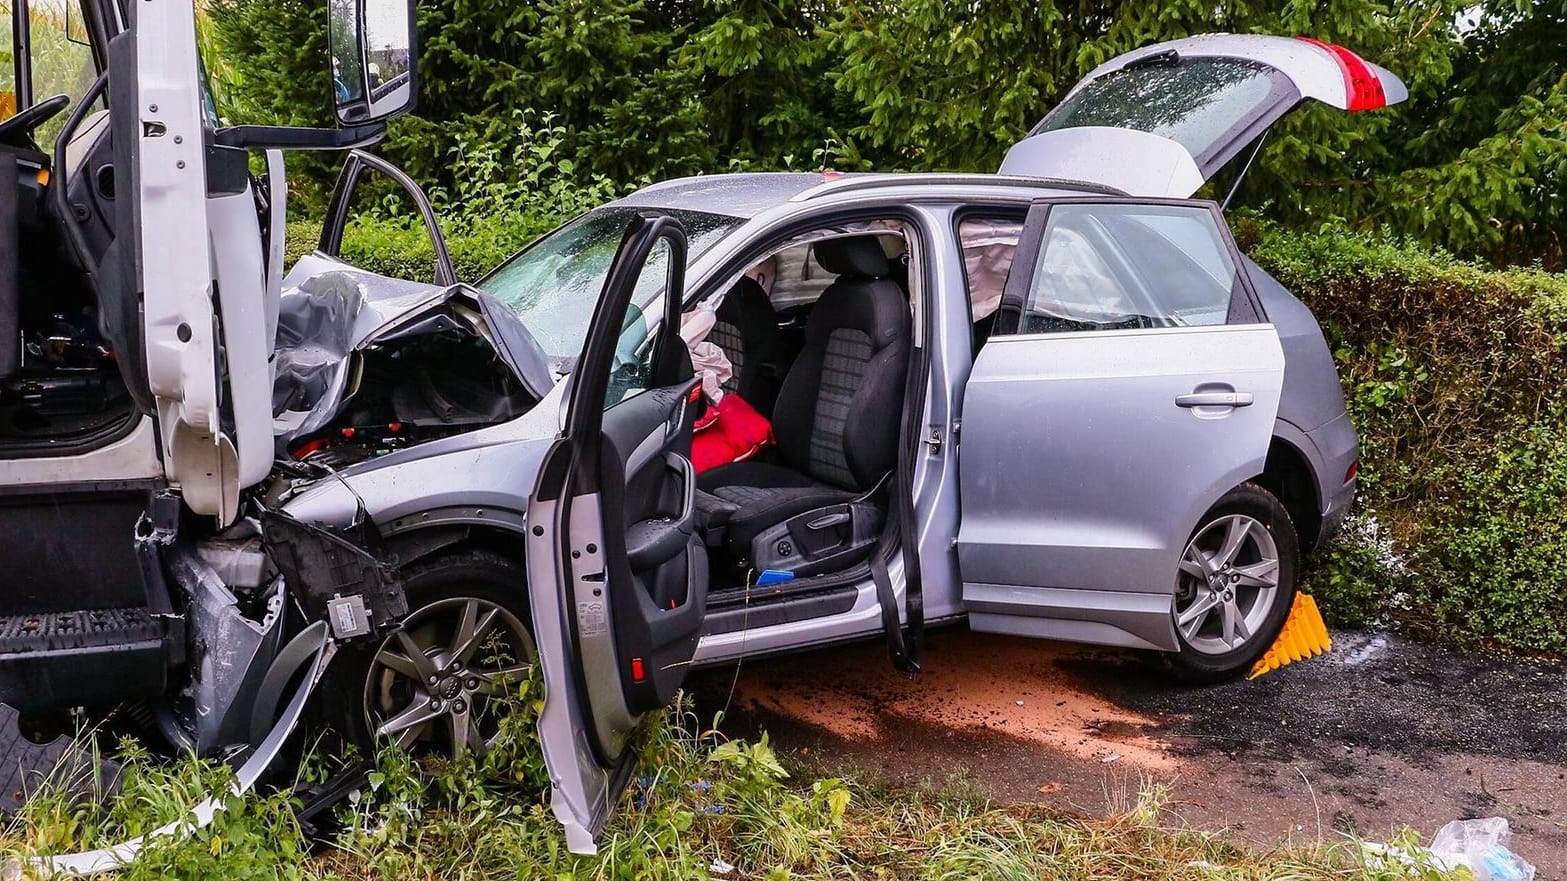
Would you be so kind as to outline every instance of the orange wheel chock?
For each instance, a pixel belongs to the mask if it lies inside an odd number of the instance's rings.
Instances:
[[[1304,660],[1331,650],[1332,640],[1313,597],[1298,592],[1284,626],[1275,642],[1254,665],[1247,678],[1252,679],[1296,661]]]

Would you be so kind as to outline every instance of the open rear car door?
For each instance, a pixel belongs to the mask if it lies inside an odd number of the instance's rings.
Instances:
[[[581,355],[570,379],[563,430],[545,459],[527,511],[528,586],[547,697],[537,725],[552,784],[552,807],[573,852],[590,854],[632,770],[631,734],[642,716],[667,704],[681,685],[700,636],[708,581],[706,550],[695,528],[695,472],[689,457],[699,391],[687,350],[678,333],[686,249],[685,233],[675,218],[649,211],[634,218],[614,258]],[[663,314],[649,320],[640,307],[662,302]]]
[[[1344,48],[1312,39],[1259,35],[1211,34],[1154,44],[1117,57],[1093,70],[1026,137],[1011,148],[1000,169],[1001,174],[1083,180],[1113,186],[1132,196],[1187,198],[1281,118],[1309,98],[1352,113],[1388,106],[1406,100],[1408,91],[1398,76]]]

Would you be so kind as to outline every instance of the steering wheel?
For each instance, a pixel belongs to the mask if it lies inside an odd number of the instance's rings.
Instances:
[[[65,109],[70,103],[69,97],[63,94],[54,96],[32,105],[0,123],[0,142],[15,143],[19,135],[30,139],[33,131],[45,122]]]

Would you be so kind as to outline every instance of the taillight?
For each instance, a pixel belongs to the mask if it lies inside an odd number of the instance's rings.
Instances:
[[[1344,477],[1344,483],[1347,484],[1355,480],[1358,475],[1359,465],[1358,460],[1357,460],[1351,464],[1347,470]]]
[[[1337,63],[1344,78],[1346,90],[1347,110],[1353,112],[1380,108],[1388,105],[1381,81],[1361,57],[1347,48],[1308,37],[1297,37],[1302,41],[1315,45],[1327,51]]]

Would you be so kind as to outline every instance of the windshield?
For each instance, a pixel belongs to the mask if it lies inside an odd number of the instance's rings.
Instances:
[[[558,228],[494,270],[477,286],[512,309],[558,368],[580,354],[594,310],[627,227],[639,209],[610,207],[594,210]],[[688,265],[739,224],[742,218],[684,210],[666,210],[683,224],[688,238]],[[640,313],[661,293],[668,251],[657,248],[649,259],[633,296],[633,307]]]
[[[1223,147],[1234,129],[1277,103],[1274,94],[1279,78],[1271,67],[1237,59],[1198,57],[1160,63],[1135,64],[1090,81],[1049,115],[1033,134],[1060,129],[1093,126],[1133,129],[1165,137],[1182,145],[1200,163],[1215,149]]]

